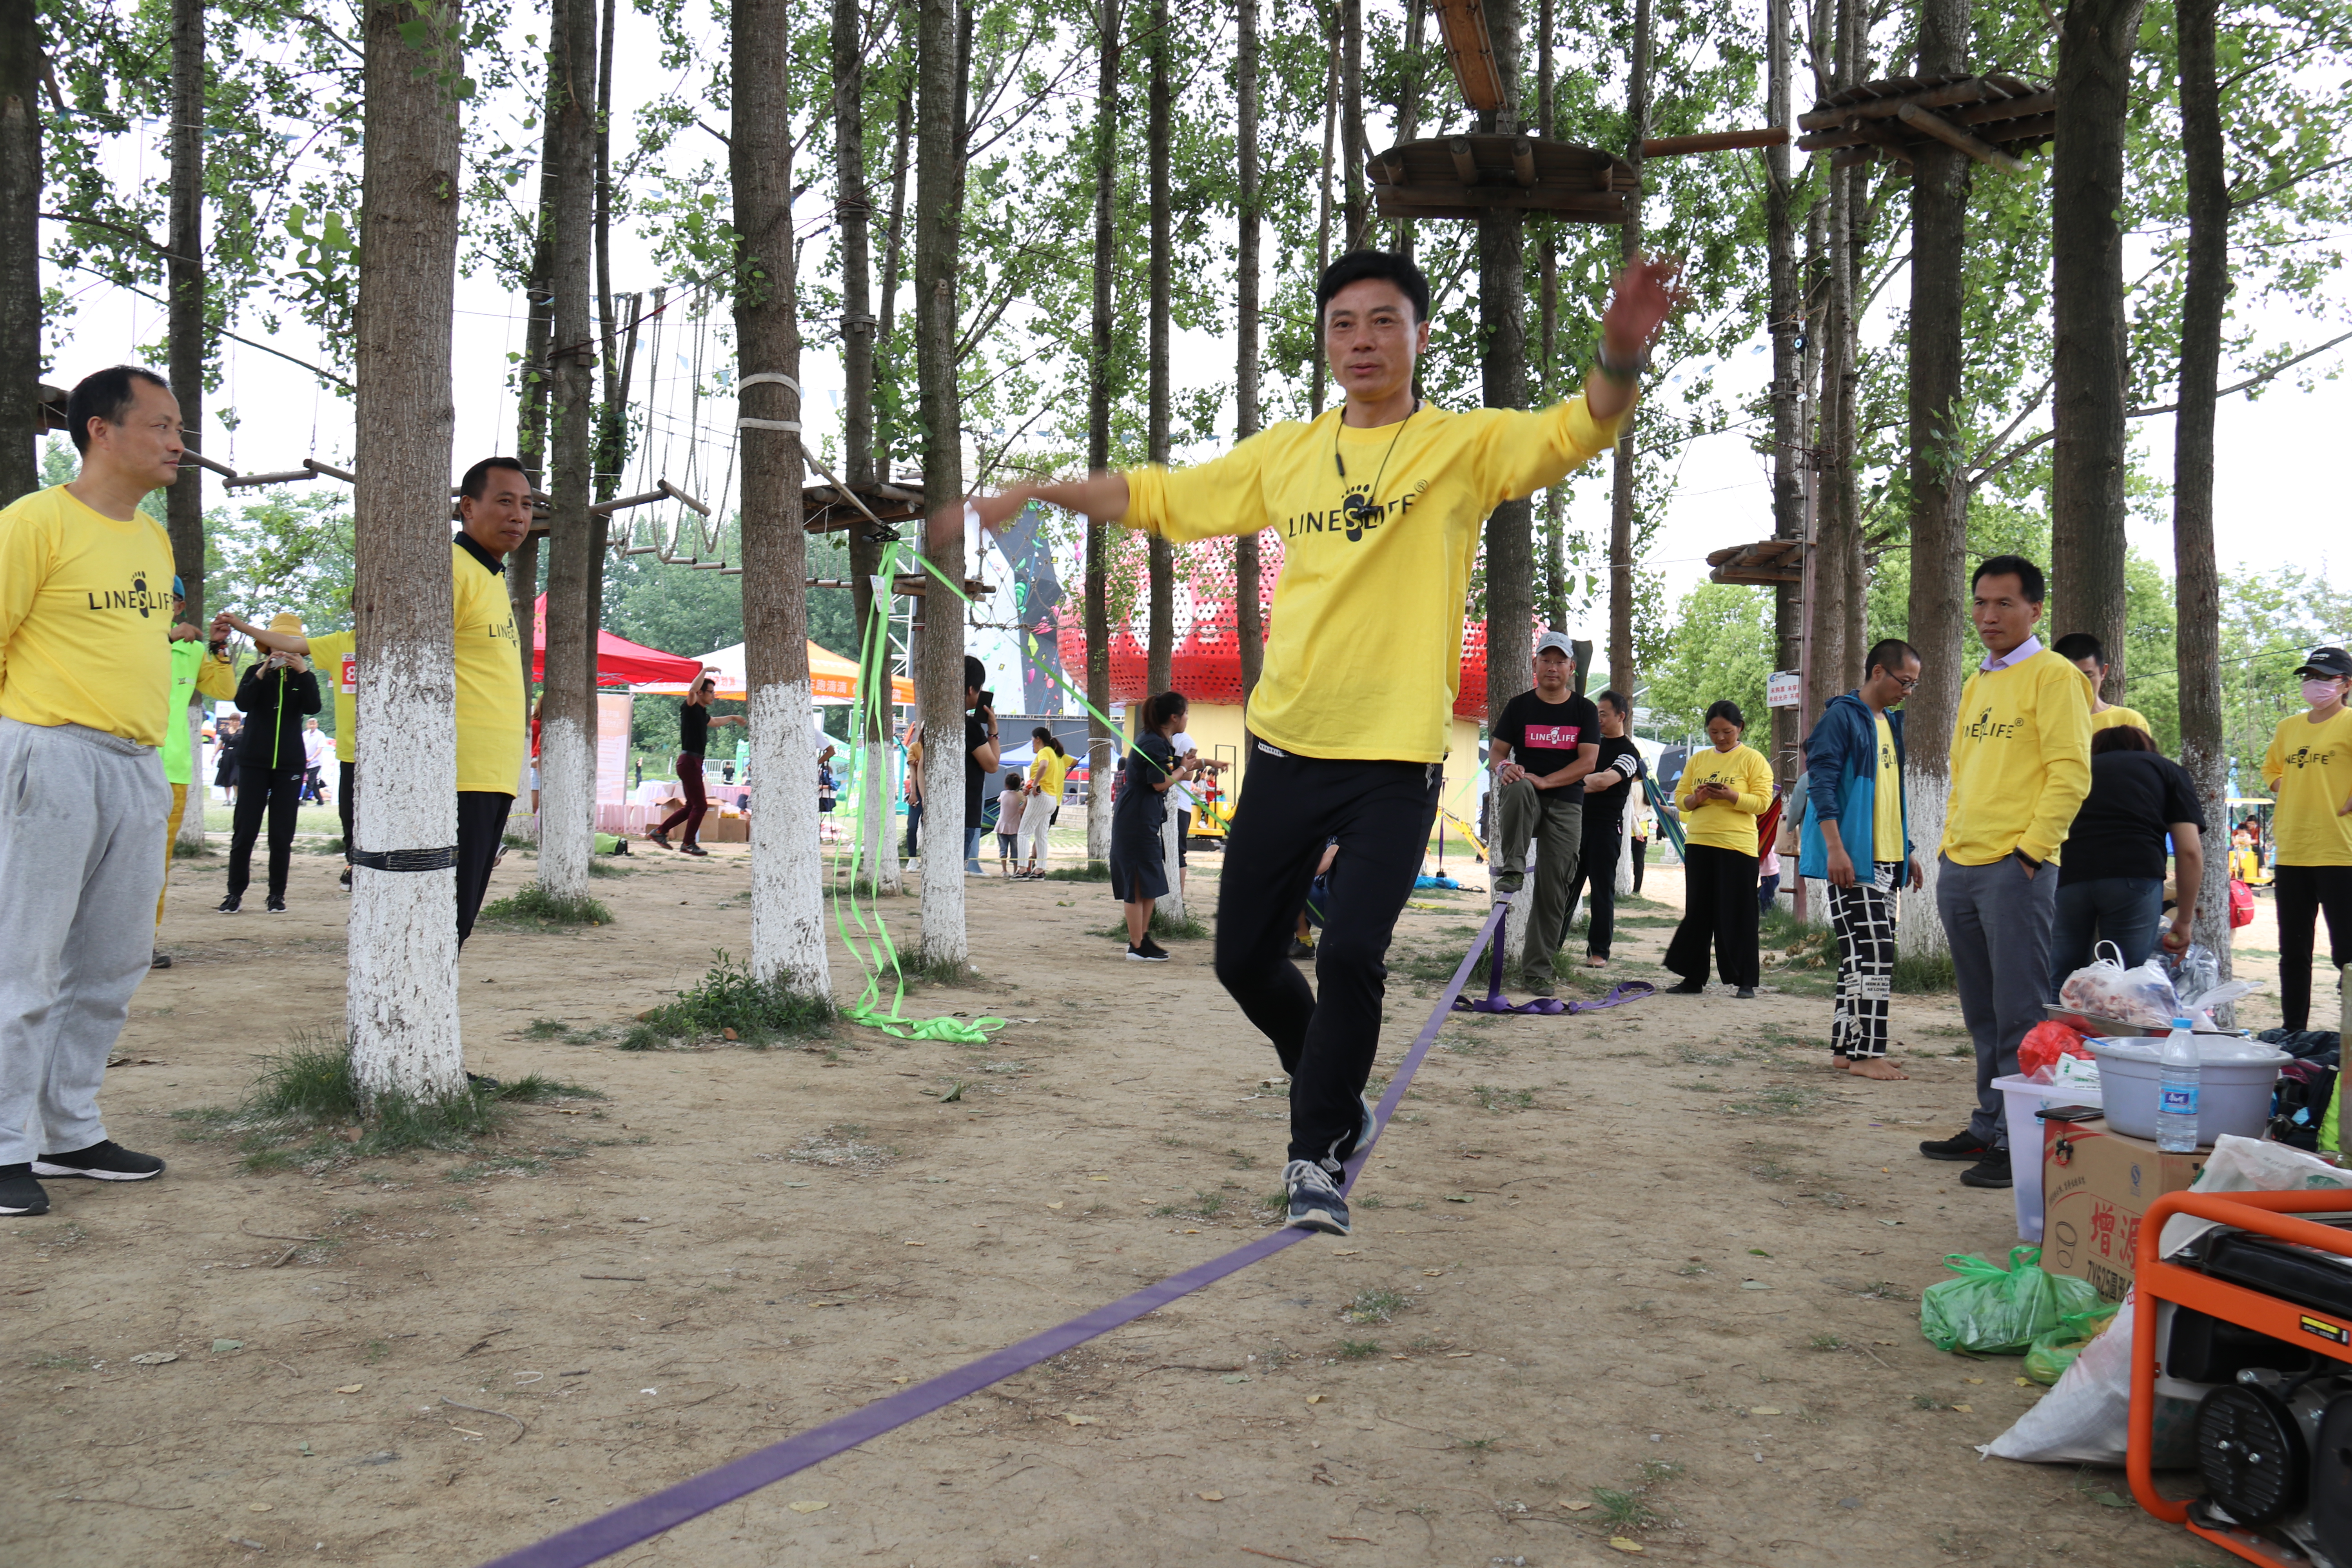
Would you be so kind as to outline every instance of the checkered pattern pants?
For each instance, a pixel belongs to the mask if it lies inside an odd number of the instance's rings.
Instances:
[[[1894,911],[1897,867],[1874,867],[1873,880],[1848,888],[1829,886],[1830,921],[1840,943],[1841,959],[1831,1038],[1833,1056],[1845,1059],[1876,1059],[1886,1055],[1892,974],[1895,954]]]

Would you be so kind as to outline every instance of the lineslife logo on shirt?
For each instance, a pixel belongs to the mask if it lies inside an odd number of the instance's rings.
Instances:
[[[1962,730],[1961,733],[1969,740],[2003,740],[2014,737],[2023,731],[2024,721],[2019,719],[1996,723],[1991,718],[1992,709],[1988,704],[1976,719]]]
[[[2307,744],[2281,758],[2283,765],[2299,770],[2312,766],[2326,768],[2334,762],[2336,753],[2332,747],[2323,747],[2316,750]]]
[[[154,610],[168,610],[170,602],[168,596],[150,590],[145,574],[134,575],[130,591],[85,592],[88,608],[92,611],[135,609],[142,618],[148,618]]]
[[[1328,510],[1296,514],[1285,520],[1281,529],[1286,542],[1310,533],[1342,533],[1351,542],[1360,542],[1368,531],[1375,530],[1392,518],[1401,520],[1414,505],[1428,488],[1428,480],[1418,482],[1408,494],[1384,503],[1372,503],[1370,484],[1350,488],[1341,505]]]
[[[1580,727],[1573,724],[1529,724],[1525,727],[1522,750],[1573,751],[1578,747]]]

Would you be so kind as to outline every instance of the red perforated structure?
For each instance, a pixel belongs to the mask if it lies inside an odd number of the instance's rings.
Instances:
[[[1243,699],[1235,606],[1235,581],[1230,546],[1219,543],[1194,546],[1190,559],[1179,559],[1171,677],[1174,687],[1193,702],[1239,706]],[[1139,702],[1150,695],[1148,685],[1148,604],[1139,599],[1125,622],[1113,627],[1110,650],[1110,696],[1117,702]],[[1486,718],[1486,625],[1465,619],[1455,716],[1479,722]],[[1083,603],[1066,600],[1055,611],[1056,636],[1064,669],[1072,681],[1083,683],[1087,658]],[[1270,532],[1261,536],[1261,601],[1270,626],[1273,588],[1283,560],[1279,537]]]

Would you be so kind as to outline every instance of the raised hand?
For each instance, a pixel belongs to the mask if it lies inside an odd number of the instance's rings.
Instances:
[[[1603,335],[1612,360],[1629,361],[1640,358],[1674,312],[1688,299],[1679,281],[1681,264],[1678,259],[1653,260],[1643,258],[1626,267],[1614,279],[1613,293],[1602,321]]]

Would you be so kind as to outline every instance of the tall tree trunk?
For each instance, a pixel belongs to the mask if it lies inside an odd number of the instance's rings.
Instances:
[[[597,36],[596,98],[591,124],[593,167],[593,300],[602,386],[593,410],[590,494],[597,504],[614,498],[626,449],[625,361],[621,353],[611,276],[611,226],[610,125],[616,0],[602,0]],[[611,514],[591,510],[586,531],[584,616],[590,649],[581,697],[588,718],[587,790],[590,822],[582,852],[593,856],[595,804],[599,796],[599,685],[595,649],[603,615]]]
[[[539,881],[556,897],[586,896],[593,830],[595,747],[593,577],[599,565],[592,531],[594,344],[591,279],[593,258],[596,0],[551,0],[547,113],[551,118],[549,149],[555,199],[550,214],[553,304],[551,405],[547,611],[540,731]]]
[[[1147,146],[1150,221],[1147,460],[1162,466],[1170,460],[1170,346],[1171,299],[1171,95],[1169,79],[1170,14],[1166,0],[1151,0]],[[1154,694],[1172,688],[1174,551],[1167,540],[1154,533],[1148,541],[1149,597],[1147,683]]]
[[[2112,702],[2123,696],[2126,660],[2125,556],[2127,358],[2122,237],[2123,163],[2133,54],[2144,0],[2070,0],[2061,17],[2052,188],[2053,444],[2052,485],[2053,543],[2049,636],[2087,631],[2098,637],[2112,664],[2104,694]]]
[[[1613,456],[1610,549],[1610,598],[1609,685],[1630,697],[1636,691],[1633,637],[1636,415],[1626,417]],[[1643,146],[1649,121],[1652,31],[1652,0],[1635,0],[1634,45],[1628,100],[1628,158],[1638,178],[1643,168]],[[1621,254],[1630,263],[1641,251],[1642,231],[1638,184],[1633,212],[1622,229]],[[1490,639],[1490,680],[1493,657]]]
[[[1318,218],[1316,269],[1318,279],[1331,259],[1334,142],[1338,121],[1340,70],[1336,9],[1325,9],[1324,0],[1318,0],[1318,9],[1322,12],[1326,37],[1325,110],[1318,180]],[[1323,350],[1321,323],[1318,317],[1314,332],[1310,387],[1310,409],[1316,416],[1323,412],[1327,396],[1328,368]]]
[[[1091,336],[1088,372],[1088,470],[1105,470],[1110,462],[1110,407],[1114,353],[1113,272],[1116,259],[1117,99],[1120,60],[1120,0],[1098,0],[1099,70],[1093,146],[1095,188]],[[1102,721],[1110,708],[1108,587],[1110,523],[1089,517],[1085,527],[1086,688],[1090,707],[1087,805],[1087,858],[1092,865],[1107,864],[1109,847],[1111,774],[1118,762],[1112,732]]]
[[[964,495],[955,347],[957,250],[960,237],[961,53],[957,0],[918,0],[918,152],[915,244],[916,353],[924,446],[925,510],[934,513]],[[917,658],[918,691],[929,732],[924,766],[926,852],[922,855],[920,958],[928,964],[953,968],[968,962],[964,889],[964,615],[962,601],[934,580],[924,601],[923,629]],[[929,552],[941,574],[960,586],[965,576],[965,540],[960,529],[949,543]]]
[[[206,100],[206,18],[205,0],[173,0],[171,181],[169,208],[169,378],[178,399],[184,432],[199,452],[207,445],[203,416],[205,370],[210,350],[203,258],[204,125]],[[190,463],[167,499],[167,521],[176,572],[185,586],[187,621],[204,625],[205,539],[201,468]]]
[[[1355,251],[1366,246],[1370,210],[1368,199],[1366,166],[1369,157],[1363,111],[1363,30],[1362,0],[1337,0],[1341,41],[1340,62],[1340,105],[1344,202],[1344,251]]]
[[[913,83],[910,76],[901,89],[895,124],[891,192],[875,342],[877,356],[889,352],[897,327],[897,303],[899,285],[903,279],[905,197],[912,148]],[[876,478],[887,482],[893,475],[896,427],[877,412],[875,442]]]
[[[1803,494],[1799,472],[1801,298],[1798,275],[1792,171],[1789,147],[1785,142],[1765,149],[1768,308],[1772,362],[1769,415],[1771,432],[1771,498],[1774,537],[1801,540],[1804,531]],[[1766,0],[1769,123],[1778,128],[1792,125],[1792,0]],[[1811,715],[1801,707],[1774,710],[1771,715],[1771,756],[1776,778],[1784,787],[1792,784],[1801,763],[1800,748]],[[1784,584],[1775,589],[1776,670],[1799,670],[1802,660],[1802,594],[1799,585]]]
[[[2189,224],[2175,441],[2176,630],[2182,762],[2203,802],[2226,802],[2229,765],[2221,705],[2219,587],[2214,536],[2215,414],[2221,341],[2229,287],[2228,239],[2231,212],[2217,83],[2216,0],[2179,0],[2177,12],[2180,109]],[[2226,811],[2217,811],[2206,841],[2204,874],[2199,895],[2194,938],[2219,957],[2223,980],[2231,978]]]
[[[1912,298],[1909,339],[1909,440],[1911,571],[1908,605],[1909,640],[1923,653],[1921,680],[1906,701],[1906,791],[1916,840],[1929,847],[1918,859],[1928,885],[1910,899],[1912,918],[1901,922],[1901,941],[1913,952],[1942,951],[1942,924],[1933,916],[1937,857],[1948,778],[1948,740],[1964,678],[1968,484],[1960,470],[1965,362],[1964,334],[1966,216],[1974,163],[1966,154],[1929,140],[1915,150],[1912,179]],[[1927,0],[1920,12],[1918,69],[1922,76],[1965,72],[1969,67],[1969,0]],[[1865,648],[1848,660],[1858,679]]]
[[[0,506],[40,487],[40,468],[37,449],[43,312],[38,262],[38,220],[43,180],[37,92],[43,57],[35,0],[0,0]]]
[[[875,481],[874,393],[877,321],[873,313],[871,267],[871,204],[866,183],[864,98],[863,10],[856,0],[835,0],[832,17],[831,54],[835,163],[835,213],[841,253],[845,477],[855,487]],[[860,862],[874,890],[895,895],[901,886],[888,768],[892,742],[889,701],[861,690],[852,738],[859,749],[857,815]],[[882,546],[869,523],[858,517],[848,527],[853,605],[858,635],[865,638],[874,625],[874,577],[880,569]],[[861,645],[861,665],[879,658],[879,690],[887,694],[895,669],[886,626],[872,647]]]
[[[455,419],[451,375],[451,333],[461,181],[459,121],[452,89],[462,69],[459,7],[378,2],[364,10],[364,133],[360,237],[371,261],[360,282],[355,342],[357,427],[374,433],[354,489],[358,763],[369,782],[356,801],[355,837],[367,850],[433,851],[456,842],[456,704],[448,490]],[[369,1099],[442,1100],[466,1092],[458,1016],[455,868],[404,872],[357,867],[348,931],[347,1021],[353,1076]]]
[[[519,400],[517,453],[533,490],[545,490],[551,379],[547,358],[553,346],[551,214],[555,182],[544,145],[532,260],[525,281],[526,338],[517,391]],[[517,628],[533,626],[541,540],[534,533],[508,556],[505,580]],[[531,681],[529,660],[522,663],[521,678],[528,709]],[[544,129],[544,139],[551,145],[556,132],[551,121]]]
[[[800,383],[801,355],[793,228],[790,0],[735,0],[731,16],[730,170],[737,244],[734,308],[739,355],[742,585],[752,798],[751,968],[755,976],[806,997],[830,999],[808,665]]]
[[[1403,59],[1401,74],[1400,100],[1396,112],[1397,142],[1412,142],[1418,135],[1423,92],[1422,53],[1427,0],[1408,0],[1402,41]],[[1394,252],[1409,259],[1413,256],[1415,233],[1412,219],[1401,217],[1394,221]]]
[[[1496,507],[1486,523],[1486,643],[1488,713],[1498,713],[1504,702],[1532,685],[1534,590],[1530,503],[1519,498]],[[1489,407],[1526,407],[1528,403],[1524,241],[1524,216],[1515,210],[1487,209],[1478,218],[1482,400]],[[1504,105],[1486,120],[1481,129],[1508,134],[1519,131],[1520,0],[1490,0],[1487,22],[1503,85]]]
[[[1238,0],[1235,86],[1237,100],[1237,440],[1245,439],[1260,429],[1261,181],[1259,137],[1260,93],[1257,0]],[[1260,542],[1255,532],[1239,536],[1235,542],[1235,620],[1244,710],[1263,671],[1264,644]]]
[[[1830,698],[1853,684],[1846,642],[1853,596],[1860,591],[1851,569],[1856,536],[1853,407],[1853,214],[1858,170],[1832,169],[1828,175],[1827,254],[1820,397],[1822,466],[1817,483],[1817,514],[1810,618],[1812,644],[1805,710],[1817,716]],[[1833,85],[1839,89],[1856,83],[1863,22],[1858,0],[1839,0],[1835,12]]]
[[[1559,371],[1559,307],[1558,225],[1546,218],[1538,226],[1539,318],[1540,321],[1539,377],[1535,402],[1548,405],[1557,395]],[[1539,603],[1547,626],[1565,630],[1569,618],[1565,538],[1566,484],[1555,484],[1545,490]],[[1537,135],[1546,141],[1554,137],[1556,107],[1553,55],[1554,0],[1540,0],[1537,32],[1538,43]]]

